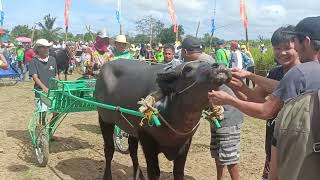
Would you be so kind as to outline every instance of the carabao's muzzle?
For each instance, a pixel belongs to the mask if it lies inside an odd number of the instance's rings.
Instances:
[[[232,77],[231,71],[222,64],[220,63],[216,63],[212,64],[212,83],[220,85],[225,84],[230,82]]]

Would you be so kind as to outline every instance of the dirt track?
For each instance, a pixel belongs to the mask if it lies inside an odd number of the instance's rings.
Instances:
[[[60,179],[102,179],[104,167],[103,144],[97,119],[96,112],[76,113],[68,115],[56,133],[60,140],[52,143],[50,149],[50,159],[47,167],[41,168],[36,166],[29,134],[27,130],[27,126],[33,110],[33,101],[32,82],[26,82],[12,86],[0,87],[0,151],[3,150],[0,154],[0,180],[29,179],[57,180]],[[241,179],[248,180],[253,180],[260,179],[264,163],[264,136],[265,132],[264,127],[264,122],[254,119],[246,118],[241,136]],[[186,165],[185,175],[187,180],[195,179],[200,180],[215,179],[215,172],[214,161],[210,156],[209,150],[210,136],[210,130],[207,122],[203,121],[200,127],[194,137]],[[113,161],[113,175],[114,179],[126,180],[132,178],[132,164],[129,155],[123,155],[116,152]],[[166,160],[162,154],[160,156],[161,179],[172,179],[172,163]],[[139,157],[143,171],[146,177],[146,166],[143,155],[140,147]]]

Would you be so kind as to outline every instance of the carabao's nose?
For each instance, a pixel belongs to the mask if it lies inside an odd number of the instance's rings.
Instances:
[[[219,82],[224,83],[229,83],[231,81],[232,75],[230,70],[223,65],[225,64],[219,63],[214,63],[210,66],[212,66],[212,71],[214,72],[215,76],[215,78],[214,79]]]

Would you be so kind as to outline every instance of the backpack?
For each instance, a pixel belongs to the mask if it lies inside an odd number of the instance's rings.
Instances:
[[[253,60],[251,58],[250,59],[248,55],[243,52],[241,52],[243,67],[245,69],[253,65],[254,65]]]
[[[320,164],[320,105],[320,90],[315,90],[317,91],[307,92],[287,102],[279,113],[276,122],[275,137],[277,138],[278,158],[279,166],[278,164],[279,179],[289,179],[298,180],[303,179],[314,180],[319,179],[320,174],[319,170]],[[282,134],[279,137],[276,133]]]

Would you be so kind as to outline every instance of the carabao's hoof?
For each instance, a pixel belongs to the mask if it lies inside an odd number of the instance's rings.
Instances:
[[[139,177],[137,178],[135,177],[138,175],[134,174],[133,180],[145,180],[145,178],[141,170],[139,172]]]
[[[112,175],[107,175],[105,174],[103,178],[103,180],[112,180]]]

